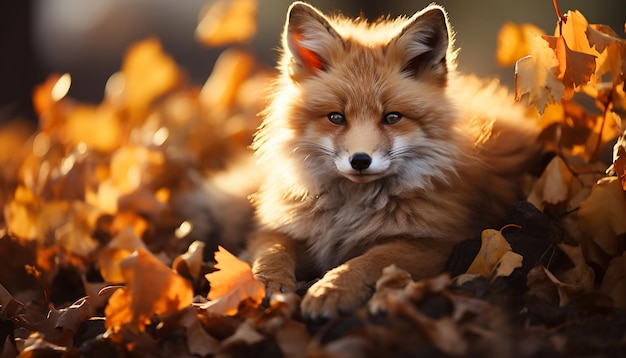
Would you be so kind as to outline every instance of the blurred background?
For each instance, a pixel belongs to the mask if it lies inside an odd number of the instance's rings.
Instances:
[[[119,70],[124,53],[131,44],[150,36],[156,36],[161,40],[163,47],[187,73],[190,83],[201,86],[210,74],[214,61],[224,48],[209,48],[198,41],[194,34],[202,9],[210,2],[206,0],[22,0],[16,1],[2,0],[0,4],[0,123],[12,119],[21,118],[36,122],[30,99],[33,86],[41,82],[51,73],[72,73],[70,96],[80,101],[96,103],[102,99],[105,84],[110,75]],[[460,70],[488,77],[496,77],[511,87],[513,80],[513,68],[499,68],[494,60],[498,29],[506,22],[530,22],[549,33],[553,33],[557,18],[551,0],[512,1],[492,0],[441,0],[437,2],[446,7],[457,36],[456,45],[462,49],[459,59]],[[258,31],[253,41],[244,47],[253,52],[262,66],[273,67],[278,55],[277,48],[289,0],[259,0],[257,17]],[[431,0],[397,0],[375,1],[343,0],[339,1],[311,0],[310,3],[327,13],[342,13],[350,17],[363,16],[371,20],[386,15],[394,17],[405,14],[410,15],[429,4]],[[623,37],[626,18],[623,0],[559,0],[560,11],[579,9],[590,23],[602,23],[610,26]]]

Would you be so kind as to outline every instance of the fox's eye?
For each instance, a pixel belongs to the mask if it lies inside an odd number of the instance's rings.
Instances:
[[[397,123],[403,118],[402,114],[401,114],[397,112],[390,112],[383,116],[382,123],[385,124],[393,124]]]
[[[333,113],[329,113],[328,116],[327,116],[330,122],[337,125],[344,125],[346,124],[346,120],[344,115],[340,113],[336,112],[331,112]]]

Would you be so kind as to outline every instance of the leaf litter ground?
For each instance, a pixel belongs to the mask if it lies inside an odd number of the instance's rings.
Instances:
[[[416,282],[403,270],[392,266],[385,269],[367,306],[354,314],[329,321],[304,321],[299,314],[300,293],[275,295],[268,301],[245,263],[228,253],[241,251],[251,215],[247,196],[254,191],[255,175],[247,148],[263,105],[262,95],[272,71],[257,66],[252,55],[237,46],[254,35],[255,0],[217,1],[206,8],[197,30],[198,39],[208,46],[235,45],[225,50],[202,88],[188,84],[184,73],[152,37],[129,48],[120,71],[110,77],[101,104],[77,103],[69,95],[71,75],[53,75],[34,90],[34,103],[40,120],[37,131],[17,121],[0,130],[0,202],[4,210],[0,225],[0,340],[2,357],[143,356],[181,357],[194,356],[476,356],[624,356],[626,349],[626,215],[623,117],[626,113],[624,82],[626,42],[607,26],[591,24],[576,10],[560,17],[553,37],[528,24],[507,24],[499,34],[498,60],[504,65],[516,64],[516,97],[528,102],[530,117],[535,117],[545,144],[545,161],[528,180],[528,200],[511,206],[506,227],[486,229],[480,237],[459,243],[449,259],[444,275]],[[245,32],[220,31],[244,23]]]

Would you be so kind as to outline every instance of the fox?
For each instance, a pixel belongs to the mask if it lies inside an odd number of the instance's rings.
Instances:
[[[282,37],[282,50],[278,65],[279,72],[273,84],[266,109],[252,144],[258,166],[266,173],[251,201],[254,207],[255,230],[247,252],[254,277],[265,286],[267,295],[299,290],[302,282],[312,282],[299,304],[303,316],[312,319],[327,319],[354,312],[367,303],[384,268],[393,265],[405,270],[416,280],[439,275],[454,245],[462,240],[474,237],[484,228],[503,219],[507,206],[524,197],[522,180],[538,154],[538,134],[534,123],[502,85],[457,72],[453,30],[444,7],[432,4],[410,17],[386,18],[373,22],[336,15],[327,16],[306,2],[294,2],[288,9]]]

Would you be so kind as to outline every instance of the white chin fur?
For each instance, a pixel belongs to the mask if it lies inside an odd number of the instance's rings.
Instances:
[[[357,172],[358,173],[341,173],[342,175],[353,182],[358,183],[368,183],[379,179],[384,177],[386,173],[365,174],[361,174]]]

